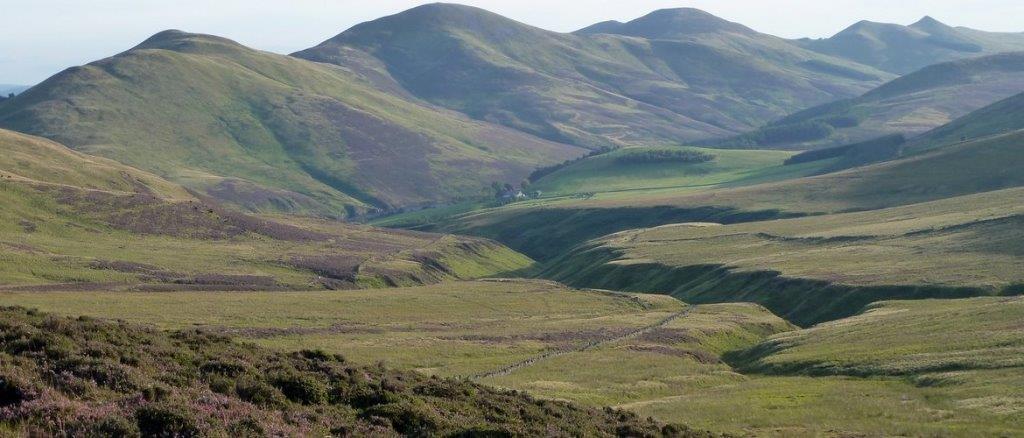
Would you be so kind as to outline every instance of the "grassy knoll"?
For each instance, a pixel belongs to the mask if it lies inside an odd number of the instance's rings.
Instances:
[[[541,275],[582,286],[669,293],[689,302],[752,301],[761,303],[783,317],[803,325],[851,315],[872,301],[902,297],[950,297],[1010,293],[1024,278],[1018,268],[1022,260],[1021,241],[1022,189],[1010,189],[891,209],[729,225],[705,224],[679,224],[616,233],[580,246],[568,256],[553,261]]]
[[[161,178],[103,159],[78,153],[47,140],[0,130],[0,227],[0,286],[10,288],[60,284],[64,287],[151,288],[173,283],[175,288],[242,288],[275,289],[342,288],[420,284],[445,279],[490,276],[530,266],[530,259],[491,241],[453,236],[388,230],[310,219],[265,220],[220,208]]]
[[[465,381],[435,378],[373,366],[354,366],[347,358],[314,350],[286,354],[232,341],[222,337],[190,331],[170,334],[131,324],[52,316],[17,308],[5,308],[0,311],[0,404],[3,408],[0,433],[13,436],[395,436],[705,436],[681,426],[666,426],[629,413],[581,407],[567,403],[538,400],[525,394],[498,390]]]

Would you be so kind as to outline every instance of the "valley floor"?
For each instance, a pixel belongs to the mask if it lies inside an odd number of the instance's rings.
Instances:
[[[882,303],[857,316],[801,330],[754,303],[688,305],[668,296],[571,289],[552,282],[533,280],[485,280],[396,289],[288,292],[1,292],[0,303],[68,315],[86,315],[151,325],[163,330],[198,329],[229,335],[277,350],[322,349],[361,364],[379,363],[432,375],[470,378],[486,384],[524,390],[541,397],[576,401],[595,406],[618,406],[663,420],[715,431],[757,435],[804,436],[861,434],[896,435],[1004,436],[1024,433],[1024,401],[1016,390],[1024,380],[1020,348],[1024,348],[1024,298],[986,298]],[[919,342],[939,330],[946,330],[948,342]],[[932,366],[907,366],[907,357]],[[975,355],[976,361],[956,360]]]

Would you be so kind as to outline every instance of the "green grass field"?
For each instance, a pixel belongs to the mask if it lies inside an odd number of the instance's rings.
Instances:
[[[889,209],[727,225],[703,223],[679,224],[620,232],[583,244],[567,256],[551,261],[539,275],[580,286],[667,293],[692,302],[757,301],[795,323],[806,325],[851,315],[872,301],[900,298],[955,297],[1012,293],[1024,280],[1020,267],[1022,262],[1021,204],[1024,189],[1009,189]]]
[[[781,151],[737,150],[723,150],[698,148],[648,147],[633,147],[620,149],[588,158],[568,166],[542,178],[531,185],[530,190],[540,190],[547,196],[570,195],[580,193],[643,192],[667,189],[705,188],[714,186],[751,184],[806,175],[813,171],[806,166],[783,168],[782,164],[793,153]],[[698,151],[713,155],[715,159],[702,163],[668,162],[634,163],[624,163],[617,161],[633,154],[658,150],[687,150]]]
[[[355,291],[268,292],[0,292],[0,304],[28,306],[52,313],[121,319],[165,329],[200,329],[227,334],[274,349],[287,351],[314,348],[341,354],[362,365],[383,361],[389,366],[444,376],[482,375],[478,382],[523,390],[542,397],[577,401],[592,406],[615,405],[663,420],[721,432],[772,436],[881,435],[1006,436],[1023,432],[1024,426],[1016,415],[1021,405],[1013,391],[1024,377],[1019,359],[977,369],[897,375],[888,372],[854,377],[782,367],[753,367],[750,363],[853,364],[899,363],[909,350],[918,355],[955,358],[971,351],[979,364],[986,357],[1012,359],[1020,354],[1006,349],[1020,345],[1020,300],[993,299],[883,303],[865,314],[810,329],[795,331],[793,326],[754,304],[685,305],[669,297],[572,290],[546,281],[508,280],[447,283],[413,288]],[[918,342],[938,329],[949,332],[945,337]],[[510,370],[505,367],[540,357],[534,362]]]

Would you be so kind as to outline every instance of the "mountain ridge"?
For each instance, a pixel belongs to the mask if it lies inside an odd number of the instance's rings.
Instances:
[[[655,40],[612,34],[579,35],[545,31],[478,8],[448,4],[429,4],[355,26],[311,48],[294,53],[297,57],[356,69],[432,103],[465,113],[476,119],[493,121],[552,140],[592,148],[650,144],[677,144],[681,141],[728,135],[786,110],[863,92],[891,76],[887,73],[799,48],[782,39],[750,31],[702,33],[699,38]],[[715,18],[716,27],[728,22]],[[765,55],[753,60],[752,53]]]

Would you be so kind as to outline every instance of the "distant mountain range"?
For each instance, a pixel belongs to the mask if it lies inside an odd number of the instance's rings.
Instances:
[[[963,27],[948,26],[930,17],[924,17],[916,23],[906,26],[896,24],[861,21],[827,39],[804,39],[795,41],[798,45],[811,50],[847,59],[897,74],[906,74],[936,63],[1008,51],[1024,51],[1024,33],[1001,33],[981,31]]]
[[[746,131],[764,122],[802,108],[857,95],[894,77],[888,73],[798,47],[788,41],[760,33],[694,9],[663,10],[621,26],[604,25],[571,34],[556,33],[529,26],[477,8],[445,4],[432,4],[356,26],[315,47],[296,53],[296,57],[339,65],[359,72],[385,90],[399,90],[439,105],[463,112],[474,118],[499,123],[552,140],[592,148],[659,143],[676,143]]]
[[[83,152],[114,159],[247,211],[348,217],[374,211],[413,208],[480,196],[492,182],[518,183],[534,169],[583,155],[587,151],[629,146],[679,145],[702,139],[735,138],[765,125],[796,125],[798,134],[811,137],[777,144],[753,141],[756,146],[800,148],[828,146],[897,132],[913,134],[933,127],[1013,93],[1020,76],[1019,54],[998,55],[930,67],[894,81],[896,69],[879,58],[905,59],[896,49],[922,54],[916,62],[927,63],[1016,47],[1017,35],[984,33],[925,20],[901,31],[942,50],[918,50],[878,33],[877,57],[858,57],[844,45],[829,46],[826,41],[792,41],[764,34],[695,9],[663,9],[627,23],[603,22],[569,34],[546,31],[477,8],[432,3],[354,27],[314,47],[286,56],[253,50],[221,37],[166,31],[123,53],[60,73],[15,98],[0,102],[0,127],[45,137]],[[948,42],[968,37],[980,50]],[[858,35],[878,26],[860,23]]]

